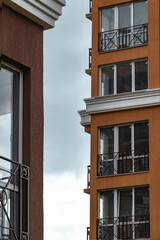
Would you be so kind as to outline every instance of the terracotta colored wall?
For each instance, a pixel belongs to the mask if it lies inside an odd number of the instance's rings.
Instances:
[[[43,240],[43,29],[38,25],[19,14],[13,11],[4,5],[0,10],[0,55],[1,59],[23,70],[24,77],[23,82],[23,163],[30,166],[30,236],[30,240]]]
[[[150,191],[150,215],[151,223],[150,221],[151,240],[160,240],[160,232],[159,228],[160,224],[160,176],[159,172],[160,160],[160,109],[158,105],[157,107],[152,107],[107,113],[95,114],[91,115],[91,176],[90,199],[90,223],[91,231],[90,240],[96,240],[96,220],[98,217],[98,191],[104,189],[110,189],[126,187],[149,185]],[[106,126],[143,121],[148,119],[149,123],[149,165],[150,163],[149,173],[141,173],[122,176],[105,177],[97,178],[97,164],[98,142],[98,128],[101,126]],[[160,31],[160,4],[159,0],[148,0],[148,45],[140,47],[107,53],[98,54],[98,42],[99,22],[99,8],[124,3],[133,2],[135,1],[123,0],[93,0],[92,17],[92,72],[91,70],[92,78],[92,97],[95,97],[99,95],[99,67],[103,65],[119,63],[120,62],[129,61],[146,58],[148,59],[149,85],[149,89],[160,88]]]

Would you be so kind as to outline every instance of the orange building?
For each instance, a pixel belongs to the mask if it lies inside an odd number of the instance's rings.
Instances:
[[[92,23],[92,48],[90,51],[90,63],[86,73],[91,75],[91,98],[84,100],[86,104],[86,109],[79,112],[81,119],[81,124],[85,127],[85,131],[91,135],[91,156],[90,165],[88,168],[88,181],[87,188],[84,192],[90,194],[90,228],[88,228],[88,239],[93,240],[145,239],[160,240],[160,193],[159,189],[160,183],[160,176],[158,170],[160,166],[160,125],[159,123],[160,113],[160,1],[158,0],[97,0],[90,0],[90,12],[86,16]]]

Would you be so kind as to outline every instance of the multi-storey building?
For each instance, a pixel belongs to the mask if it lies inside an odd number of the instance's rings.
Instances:
[[[61,15],[62,8],[65,4],[65,0],[0,0],[0,240],[43,240],[43,30],[52,28],[59,15]]]
[[[90,51],[90,61],[89,68],[85,72],[91,75],[91,98],[84,100],[86,104],[86,109],[79,112],[81,119],[81,124],[85,127],[85,131],[91,135],[91,160],[88,169],[88,184],[84,192],[90,194],[90,228],[88,228],[88,239],[96,240],[143,239],[160,240],[160,193],[159,189],[160,183],[160,177],[159,173],[160,161],[159,153],[160,131],[159,117],[160,113],[160,73],[159,69],[160,63],[160,0],[90,0],[90,12],[85,16],[92,21],[92,48]]]

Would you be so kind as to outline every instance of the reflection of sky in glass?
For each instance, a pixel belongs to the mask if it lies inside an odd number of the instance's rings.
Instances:
[[[0,155],[9,158],[11,158],[11,142],[12,134],[11,136],[12,118],[12,90],[13,74],[7,70],[2,68],[0,72]]]

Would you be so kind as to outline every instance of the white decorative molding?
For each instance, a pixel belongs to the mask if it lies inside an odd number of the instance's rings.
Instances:
[[[92,122],[88,123],[90,114],[94,114],[108,112],[119,111],[123,110],[140,108],[154,106],[160,105],[160,89],[146,89],[148,90],[144,90],[127,93],[98,97],[85,99],[84,100],[86,104],[86,110],[79,111],[79,113],[81,117],[81,124],[84,125],[88,125]],[[86,120],[87,118],[87,122],[85,122]]]
[[[1,7],[3,3],[4,4],[11,8],[15,11],[23,15],[42,26],[45,29],[53,28],[55,26],[55,22],[62,13],[62,7],[65,6],[65,0],[0,0],[0,5]]]
[[[83,126],[90,125],[91,123],[91,117],[87,112],[86,114],[86,110],[82,110],[77,112],[79,113],[79,114],[81,118],[81,120],[80,124]]]

